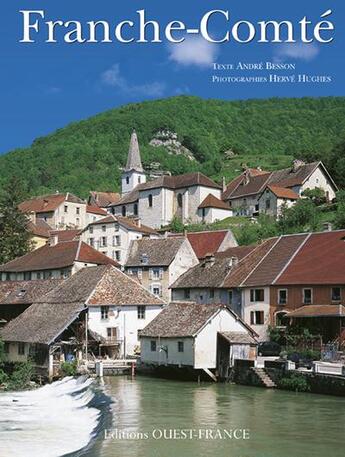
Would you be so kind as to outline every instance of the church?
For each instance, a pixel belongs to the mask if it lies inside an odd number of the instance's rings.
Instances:
[[[133,131],[131,137],[126,167],[123,171],[121,181],[121,199],[108,207],[112,214],[118,216],[139,218],[144,225],[157,229],[167,225],[177,216],[184,224],[205,222],[210,223],[232,216],[232,211],[228,203],[222,201],[222,187],[201,173],[197,172],[174,176],[165,175],[148,182],[142,164],[137,134]]]

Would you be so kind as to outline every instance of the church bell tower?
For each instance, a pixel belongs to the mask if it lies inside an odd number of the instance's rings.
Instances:
[[[142,165],[139,146],[137,135],[134,129],[131,135],[128,155],[127,162],[126,166],[122,174],[121,182],[122,196],[130,192],[139,184],[146,182],[146,176]]]

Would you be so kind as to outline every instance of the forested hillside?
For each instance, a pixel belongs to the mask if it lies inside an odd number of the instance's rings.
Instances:
[[[166,99],[127,105],[72,124],[49,135],[35,140],[31,147],[12,151],[0,157],[0,186],[14,175],[22,179],[25,187],[31,195],[57,191],[70,191],[85,197],[90,189],[107,190],[118,190],[121,167],[125,164],[131,130],[136,127],[139,138],[144,165],[148,167],[153,162],[159,162],[162,170],[170,170],[173,174],[199,170],[219,181],[223,175],[229,179],[240,173],[242,164],[261,167],[268,170],[289,166],[294,157],[307,160],[322,159],[342,187],[345,183],[345,98],[341,97],[235,101],[205,100],[195,97],[180,96]],[[182,155],[169,154],[165,147],[154,147],[149,144],[156,133],[164,129],[176,133],[179,142],[191,152],[195,159]]]

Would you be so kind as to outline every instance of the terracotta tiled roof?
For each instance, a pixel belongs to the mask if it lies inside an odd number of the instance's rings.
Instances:
[[[45,219],[37,218],[35,223],[31,222],[31,220],[28,224],[27,229],[33,235],[38,237],[47,238],[47,240],[50,236],[50,234],[51,228],[48,223],[43,220]]]
[[[46,245],[27,254],[12,261],[0,266],[0,271],[5,272],[14,272],[37,271],[44,270],[59,269],[71,266],[77,261],[80,262],[101,265],[106,264],[119,265],[114,261],[108,257],[92,248],[92,247],[80,241],[69,241],[67,242],[61,242],[53,246]]]
[[[58,242],[63,242],[77,240],[81,233],[81,230],[76,229],[73,229],[69,230],[51,230],[50,232],[50,236],[57,236],[58,240]]]
[[[87,205],[86,210],[87,213],[96,214],[100,215],[107,216],[108,212],[100,207],[91,205]]]
[[[219,230],[217,231],[188,232],[187,237],[196,255],[200,259],[205,258],[206,254],[212,254],[216,253],[224,240],[226,236],[229,232],[226,230]]]
[[[307,305],[299,308],[291,312],[287,313],[287,317],[300,318],[325,317],[345,317],[345,306],[341,305]]]
[[[312,233],[297,254],[290,263],[280,277],[276,280],[275,284],[280,285],[300,285],[304,284],[309,285],[318,284],[322,285],[333,284],[338,285],[345,284],[345,230],[317,233]]]
[[[268,185],[267,188],[272,191],[272,192],[275,196],[279,198],[286,199],[295,200],[300,198],[300,196],[295,192],[291,189],[277,186],[273,185]]]
[[[165,303],[158,297],[152,294],[136,281],[132,279],[120,270],[113,267],[107,267],[106,271],[101,278],[87,302],[88,306],[112,305],[121,306],[156,305],[163,306]]]
[[[225,258],[236,257],[240,260],[246,256],[251,252],[258,246],[256,245],[250,245],[246,246],[241,246],[231,247],[223,251],[216,252],[215,255],[218,258]]]
[[[280,237],[272,247],[257,265],[243,282],[243,286],[263,286],[273,284],[273,283],[277,277],[303,244],[309,234],[298,234],[296,235],[289,235]]]
[[[223,283],[223,287],[230,288],[239,287],[248,276],[277,241],[278,238],[272,238],[267,240],[266,240],[261,243],[239,262],[236,268],[231,269],[229,273],[225,279]]]
[[[230,211],[231,209],[229,205],[223,201],[211,194],[209,194],[203,201],[199,206],[198,208],[215,208],[228,210]]]
[[[111,215],[108,215],[108,216],[97,221],[95,221],[89,224],[89,226],[101,225],[114,223],[116,222],[126,228],[127,230],[134,231],[141,233],[150,234],[158,234],[155,230],[150,227],[147,226],[142,224],[139,225],[129,218]]]
[[[143,266],[169,266],[174,259],[182,244],[186,242],[185,238],[181,237],[168,237],[170,238],[156,239],[144,239],[132,241],[129,252],[126,267]],[[142,262],[145,256],[147,259],[147,263]]]
[[[226,198],[232,199],[249,196],[250,195],[255,195],[262,192],[268,182],[271,175],[270,173],[266,173],[262,174],[256,176],[250,177],[249,181],[247,184],[244,179],[243,179],[233,192]]]
[[[115,203],[120,200],[121,197],[119,193],[108,191],[103,192],[95,191],[90,191],[90,194],[89,201],[92,201],[93,204],[90,206],[94,207],[94,205],[98,205],[98,207],[104,208],[111,204]]]
[[[302,185],[307,178],[311,175],[318,166],[323,166],[321,162],[313,162],[302,165],[295,171],[293,171],[292,167],[272,172],[269,182],[271,184],[278,184],[282,187],[291,187],[295,186]]]
[[[55,211],[62,203],[66,201],[71,202],[83,204],[85,202],[79,198],[69,193],[64,194],[56,193],[58,194],[46,195],[32,198],[19,204],[19,209],[26,213],[33,212],[38,213]]]
[[[161,313],[154,319],[140,332],[140,336],[163,337],[188,337],[196,335],[205,323],[214,315],[221,310],[225,306],[217,304],[206,304],[184,303],[171,303],[163,309]]]

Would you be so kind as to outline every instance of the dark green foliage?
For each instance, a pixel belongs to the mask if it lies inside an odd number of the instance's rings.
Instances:
[[[311,231],[315,231],[319,228],[320,224],[320,213],[317,207],[311,200],[307,199],[299,199],[293,207],[289,208],[285,207],[282,210],[282,214],[280,219],[278,223],[280,233],[283,234]]]
[[[341,186],[345,184],[345,141],[341,143],[345,136],[345,98],[341,97],[234,101],[204,100],[197,97],[180,96],[171,98],[128,105],[101,114],[84,121],[74,123],[45,137],[36,139],[30,148],[18,149],[0,157],[0,188],[9,182],[12,175],[21,179],[32,195],[36,195],[57,191],[69,191],[86,198],[89,190],[119,190],[121,167],[125,164],[131,130],[134,126],[138,133],[144,164],[149,165],[152,161],[160,162],[162,168],[175,174],[190,171],[202,171],[220,182],[222,175],[229,180],[241,172],[241,164],[272,170],[289,166],[294,157],[308,160],[323,159]],[[197,160],[193,162],[184,156],[169,155],[163,147],[155,148],[149,145],[153,135],[162,128],[169,129],[177,133],[180,141],[193,152]],[[231,149],[236,155],[228,160],[223,153]]]
[[[295,391],[296,392],[306,392],[310,391],[310,387],[307,380],[305,375],[295,373],[288,375],[288,374],[283,378],[280,379],[278,383],[278,387],[282,389]]]
[[[323,189],[319,188],[316,188],[312,189],[307,189],[303,192],[303,196],[307,197],[314,203],[318,206],[326,203],[326,197],[325,192]]]
[[[23,390],[30,387],[30,383],[33,375],[33,367],[32,362],[29,361],[25,362],[16,362],[14,370],[9,378],[7,386],[7,390]]]
[[[337,200],[335,216],[334,220],[335,226],[336,227],[334,228],[341,229],[345,228],[345,192],[344,190],[337,192]]]
[[[239,226],[233,228],[234,233],[239,244],[240,245],[247,245],[252,244],[277,235],[279,234],[278,229],[278,225],[274,218],[264,215],[260,215],[255,222],[248,220]]]
[[[18,210],[18,205],[24,198],[24,194],[21,188],[21,184],[18,179],[12,178],[2,191],[0,195],[0,264],[5,263],[15,258],[26,254],[31,248],[30,234],[27,229],[28,219],[22,212]]]
[[[74,362],[63,362],[61,365],[61,369],[63,376],[76,376],[77,374],[77,361],[72,361]]]

